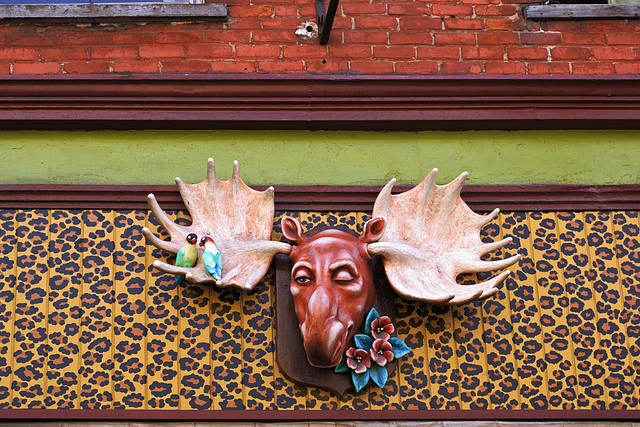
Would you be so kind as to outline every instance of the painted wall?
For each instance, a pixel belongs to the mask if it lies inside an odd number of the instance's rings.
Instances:
[[[192,23],[89,25],[13,23],[0,25],[0,74],[149,73],[245,73],[462,74],[636,74],[640,72],[640,23],[636,20],[535,21],[523,19],[523,6],[541,0],[418,0],[391,0],[373,3],[367,0],[341,0],[329,44],[321,47],[316,40],[304,41],[296,37],[295,31],[304,21],[315,21],[314,0],[229,0],[229,20],[225,23]]]
[[[167,259],[162,251],[145,244],[141,232],[143,225],[160,234],[156,220],[145,211],[0,210],[0,410],[11,408],[156,409],[280,409],[388,409],[638,409],[640,384],[640,315],[639,225],[637,212],[612,212],[502,213],[484,229],[483,238],[494,241],[510,235],[514,241],[494,256],[499,258],[520,253],[523,259],[512,267],[513,274],[490,299],[457,307],[422,304],[395,298],[397,334],[413,351],[402,359],[383,390],[374,386],[340,397],[315,388],[296,385],[283,376],[275,362],[274,287],[272,270],[253,291],[218,290],[208,285],[176,284],[173,277],[148,267],[154,259]],[[359,229],[368,215],[347,212],[336,214],[294,213],[306,228],[325,223]],[[186,221],[184,213],[173,213],[171,218]],[[276,228],[272,239],[283,239]],[[464,282],[477,279],[469,274]]]
[[[200,182],[206,174],[206,158],[214,157],[221,179],[229,179],[233,160],[239,159],[243,178],[248,184],[383,184],[395,176],[399,183],[418,183],[434,166],[440,169],[438,183],[447,183],[464,170],[470,171],[469,184],[524,184],[537,183],[624,184],[640,182],[640,169],[636,166],[640,155],[640,131],[514,131],[386,133],[358,132],[264,131],[146,131],[112,132],[26,132],[0,132],[0,183],[143,184],[173,184],[176,175],[188,182]]]

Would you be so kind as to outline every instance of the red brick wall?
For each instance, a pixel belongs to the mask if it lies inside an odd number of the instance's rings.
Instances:
[[[229,20],[225,23],[199,23],[96,25],[64,25],[0,24],[0,74],[121,73],[265,73],[440,74],[640,74],[640,20],[624,20],[536,22],[522,19],[523,0],[408,1],[404,0],[341,0],[329,44],[321,47],[316,40],[301,41],[294,32],[303,21],[315,20],[313,0],[229,0]]]

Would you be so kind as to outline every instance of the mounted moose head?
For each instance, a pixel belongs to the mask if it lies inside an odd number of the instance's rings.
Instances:
[[[441,304],[460,304],[489,297],[497,292],[497,287],[511,272],[506,271],[486,281],[473,285],[458,285],[456,277],[464,272],[487,272],[508,267],[520,259],[520,255],[493,262],[482,261],[480,256],[509,244],[511,237],[492,243],[482,243],[479,230],[497,215],[498,209],[486,216],[475,214],[459,196],[467,175],[466,171],[448,185],[435,185],[436,168],[415,188],[397,195],[390,195],[395,178],[383,188],[374,205],[373,218],[365,224],[363,233],[359,238],[338,230],[328,230],[309,237],[304,234],[299,223],[289,216],[282,219],[282,227],[285,237],[298,245],[294,246],[269,240],[274,216],[273,187],[261,192],[250,189],[241,180],[237,161],[230,181],[220,182],[216,176],[213,160],[209,158],[207,177],[199,184],[186,184],[176,178],[183,200],[192,217],[192,226],[178,226],[163,213],[152,194],[148,198],[152,211],[171,236],[171,241],[162,241],[146,228],[142,231],[148,241],[160,249],[176,254],[189,233],[213,236],[222,257],[222,276],[218,281],[206,273],[200,248],[195,268],[176,267],[156,260],[153,266],[166,273],[184,275],[188,281],[198,283],[214,283],[219,287],[233,286],[246,290],[252,289],[266,273],[276,252],[288,254],[294,263],[291,282],[291,291],[308,361],[312,366],[329,367],[338,364],[373,303],[373,281],[372,254],[381,256],[389,283],[398,294],[409,299]]]

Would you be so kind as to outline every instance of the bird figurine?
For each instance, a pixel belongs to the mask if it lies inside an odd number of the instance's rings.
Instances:
[[[197,259],[197,250],[196,245],[198,237],[195,233],[191,233],[186,236],[186,240],[184,245],[178,252],[176,258],[175,265],[179,267],[189,268],[195,266]],[[177,284],[180,284],[184,278],[184,275],[176,275],[175,278]]]
[[[204,264],[207,274],[212,277],[216,280],[220,280],[221,276],[221,254],[217,247],[213,238],[207,236],[203,236],[200,241],[200,246],[202,246],[206,249],[202,255],[202,260]]]

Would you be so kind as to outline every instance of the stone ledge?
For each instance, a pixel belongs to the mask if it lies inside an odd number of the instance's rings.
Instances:
[[[181,20],[194,21],[215,21],[227,19],[228,13],[227,6],[223,3],[195,4],[185,3],[143,3],[97,4],[34,4],[12,5],[0,5],[0,22],[15,21],[26,21],[66,22],[71,23],[86,22],[95,23],[110,22],[122,20],[167,21]]]
[[[590,19],[628,19],[640,17],[640,4],[611,5],[607,4],[554,4],[550,5],[533,5],[524,7],[525,18],[533,20],[547,20],[556,19],[567,20]]]

